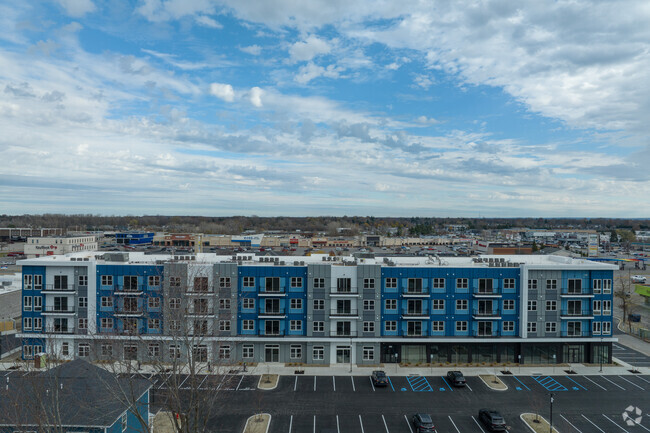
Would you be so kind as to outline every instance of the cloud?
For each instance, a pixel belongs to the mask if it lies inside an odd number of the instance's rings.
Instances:
[[[200,15],[195,18],[196,22],[202,26],[217,29],[222,29],[223,27],[224,26],[215,20],[207,16],[203,15]]]
[[[308,61],[318,56],[329,53],[332,49],[330,43],[313,35],[309,35],[305,40],[294,43],[289,50],[289,54],[292,61],[297,62]]]
[[[310,61],[308,64],[300,67],[294,78],[295,81],[301,84],[305,84],[316,78],[321,77],[333,78],[334,79],[339,78],[341,69],[334,65],[328,65],[326,68],[321,66],[316,65]]]
[[[235,95],[233,88],[230,84],[212,83],[210,86],[210,94],[219,98],[227,102],[233,102]]]
[[[4,93],[11,94],[18,97],[34,97],[36,96],[30,84],[25,82],[18,84],[8,84],[5,86]]]
[[[249,99],[251,104],[256,107],[262,107],[262,100],[263,90],[258,87],[252,87],[249,94]]]
[[[97,9],[94,4],[91,0],[56,0],[58,4],[64,8],[66,12],[69,16],[77,18],[82,17],[88,13],[93,12]]]
[[[257,56],[261,54],[262,50],[262,48],[258,45],[253,45],[249,46],[241,47],[239,49],[242,51],[252,55]]]

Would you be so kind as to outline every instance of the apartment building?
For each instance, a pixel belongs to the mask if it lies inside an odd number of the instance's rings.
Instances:
[[[353,363],[363,365],[397,362],[422,363],[467,363],[520,362],[526,364],[610,361],[612,341],[612,286],[614,265],[556,256],[406,257],[365,257],[316,255],[308,257],[263,257],[245,253],[227,257],[213,254],[147,255],[139,252],[102,254],[94,252],[22,260],[23,357],[27,359],[42,351],[61,358],[127,359],[145,362],[195,356],[206,362],[298,362],[312,364]]]

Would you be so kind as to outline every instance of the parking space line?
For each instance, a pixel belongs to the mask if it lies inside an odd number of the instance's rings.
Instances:
[[[393,386],[392,382],[389,376],[388,375],[388,380],[391,387],[394,392],[395,390]],[[374,385],[373,388],[374,390]]]
[[[523,386],[528,390],[530,391],[530,388],[527,386],[522,382],[515,376],[513,375],[512,377],[516,380]]]
[[[434,390],[424,376],[407,376],[406,378],[413,392],[430,392]]]
[[[413,431],[409,421],[406,415],[404,415],[404,417],[408,427],[409,427],[410,432],[413,433]]]
[[[448,417],[450,420],[452,424],[458,433],[460,433],[460,431],[456,425],[451,417],[452,416],[448,416]]]
[[[356,392],[356,390],[354,382],[354,377],[352,376],[350,376],[352,384],[353,390],[353,392]]]
[[[242,375],[238,384],[236,388],[236,391],[238,391],[243,380],[243,377],[245,376]]]
[[[595,427],[601,432],[603,433],[607,433],[603,430],[590,420],[583,414],[581,414],[581,416]]]
[[[314,415],[313,418],[313,433],[316,433],[316,415]]]
[[[574,380],[567,376],[565,377],[577,385],[585,390],[587,390],[587,388],[585,388],[585,387]]]
[[[556,380],[549,376],[544,377],[540,376],[531,376],[533,380],[534,380],[541,385],[546,389],[553,392],[560,391],[566,391],[568,390],[565,386],[561,384]]]
[[[453,389],[452,388],[448,383],[444,377],[445,376],[441,376],[442,379],[450,390],[451,391],[453,392]]]
[[[332,376],[333,386],[333,391],[336,391],[335,376]]]
[[[622,427],[620,426],[611,419],[604,414],[602,414],[606,419],[610,421],[610,422],[618,427],[626,433],[630,433]]]
[[[386,431],[386,433],[390,433],[388,428],[383,414],[382,413],[382,418]]]
[[[478,422],[474,417],[475,416],[471,416],[474,421],[481,431],[481,432],[485,433],[485,432],[481,426]]]
[[[359,420],[361,429],[361,433],[365,433],[364,430],[363,426],[362,419],[361,415],[359,413]]]
[[[375,391],[375,389],[374,384],[372,380],[373,379],[369,377],[370,382],[373,390],[374,393]],[[392,388],[392,383],[391,386]]]
[[[291,433],[292,429],[293,414],[292,416],[291,414],[290,419],[289,432],[287,433]]]
[[[209,376],[207,374],[204,379],[201,382],[198,388],[199,389],[201,389],[201,387],[205,381],[206,381]]]
[[[608,390],[606,388],[599,384],[594,381],[587,376],[581,376],[584,378],[595,384],[597,386],[604,390]]]
[[[637,426],[641,427],[647,431],[649,431],[650,433],[650,429],[649,429],[643,425],[637,422],[636,419],[632,418],[628,418],[628,419],[632,419],[632,420],[635,424]]]
[[[466,383],[466,386],[469,390],[473,392],[472,388]]]
[[[602,378],[606,380],[616,386],[623,390],[625,390],[625,388],[623,388],[623,387],[608,379],[606,378],[608,377],[602,376]]]
[[[316,391],[316,376],[314,376],[313,390]]]
[[[297,388],[297,384],[298,376],[295,376],[294,387],[293,391],[294,389],[294,393],[295,392]]]
[[[336,416],[336,422],[337,428],[337,432],[340,433],[340,431],[339,418],[337,414]]]
[[[562,418],[572,427],[579,433],[582,433],[581,430],[580,430],[576,427],[568,420],[562,415],[560,413],[560,417]]]
[[[618,377],[633,385],[642,390],[646,390],[640,386],[635,384],[635,383],[632,382],[627,379],[626,379],[622,376],[619,375]]]
[[[640,376],[634,376],[637,378],[647,383],[650,383],[650,381],[647,380]]]
[[[189,374],[181,383],[178,387],[180,390],[182,386],[187,380],[190,376]]]

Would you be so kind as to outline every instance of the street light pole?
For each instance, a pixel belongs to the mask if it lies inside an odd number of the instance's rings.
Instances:
[[[549,433],[553,433],[553,410],[554,394],[552,393],[550,393],[550,426]]]
[[[600,340],[600,346],[599,350],[600,358],[600,371],[602,374],[603,368],[603,337],[601,337]]]

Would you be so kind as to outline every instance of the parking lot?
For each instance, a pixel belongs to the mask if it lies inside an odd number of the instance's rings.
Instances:
[[[622,344],[613,343],[612,353],[614,357],[622,361],[632,365],[636,367],[650,367],[650,357],[644,354],[626,346],[620,345]]]

